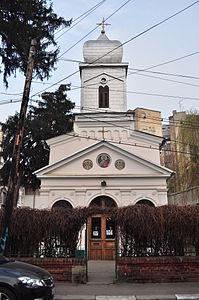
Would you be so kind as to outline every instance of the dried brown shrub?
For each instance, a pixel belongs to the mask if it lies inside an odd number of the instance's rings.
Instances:
[[[197,255],[199,255],[199,206],[173,206],[151,207],[144,205],[136,205],[117,208],[109,208],[103,209],[99,207],[89,207],[69,209],[44,210],[40,210],[25,208],[18,208],[13,211],[12,222],[10,228],[7,246],[7,254],[25,256],[41,255],[48,256],[74,256],[78,241],[79,233],[86,221],[88,217],[97,214],[107,214],[114,220],[118,226],[120,234],[120,244],[121,254],[125,256],[162,255],[185,255],[186,251],[191,249],[190,244],[195,250]]]

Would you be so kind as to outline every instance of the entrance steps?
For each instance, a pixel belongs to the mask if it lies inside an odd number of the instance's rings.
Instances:
[[[87,284],[105,284],[105,285],[113,283],[115,278],[115,261],[111,260],[89,260],[88,263],[88,280]]]

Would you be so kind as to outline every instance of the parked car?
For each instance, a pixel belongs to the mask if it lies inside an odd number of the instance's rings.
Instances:
[[[0,299],[7,300],[35,300],[33,299],[42,300],[50,300],[54,298],[54,285],[52,277],[47,271],[38,267],[25,263],[17,261],[11,260],[1,255],[0,256]]]

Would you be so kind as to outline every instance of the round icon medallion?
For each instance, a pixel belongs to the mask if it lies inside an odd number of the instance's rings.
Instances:
[[[111,161],[111,158],[108,154],[104,153],[100,153],[102,154],[98,155],[97,160],[98,165],[102,168],[105,168],[109,166]]]
[[[119,159],[115,161],[115,167],[119,170],[120,170],[124,169],[125,165],[125,164],[124,160],[120,159]]]
[[[84,163],[82,164],[84,169],[88,170],[92,168],[93,167],[93,163],[92,160],[88,159],[86,159],[82,162]]]

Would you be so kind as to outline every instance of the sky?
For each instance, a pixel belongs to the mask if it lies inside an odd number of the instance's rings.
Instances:
[[[38,94],[31,99],[37,100],[42,90],[55,91],[59,85],[50,86],[58,81],[62,84],[71,83],[71,89],[68,93],[68,97],[76,104],[75,112],[79,112],[80,98],[80,77],[79,73],[73,76],[69,76],[79,69],[79,63],[67,60],[83,61],[82,47],[86,40],[95,40],[100,36],[101,27],[97,28],[96,23],[101,22],[103,17],[112,25],[106,27],[106,34],[109,39],[118,40],[125,44],[123,48],[123,62],[129,62],[129,73],[127,83],[127,109],[133,109],[141,107],[160,111],[165,120],[171,115],[173,110],[182,111],[199,110],[199,53],[193,54],[199,50],[199,1],[195,5],[164,23],[137,37],[136,36],[196,1],[192,0],[131,0],[116,12],[127,0],[104,0],[102,4],[79,23],[73,22],[74,27],[69,30],[65,29],[55,35],[59,48],[61,57],[56,66],[56,70],[51,73],[51,78],[42,82],[34,79],[31,86],[31,96]],[[2,74],[0,74],[0,122],[5,122],[9,115],[13,115],[20,110],[20,102],[24,84],[24,76],[18,73],[9,78],[9,89],[5,88],[3,81]],[[68,20],[72,18],[74,20],[102,1],[98,0],[75,0],[71,1],[53,0],[54,12]],[[183,57],[189,55],[188,57],[158,67],[154,66]],[[136,72],[132,69],[148,70],[148,72]],[[91,34],[87,33],[96,28]],[[76,42],[77,44],[67,52]],[[14,104],[15,99],[20,100]],[[65,77],[69,78],[62,81]]]

